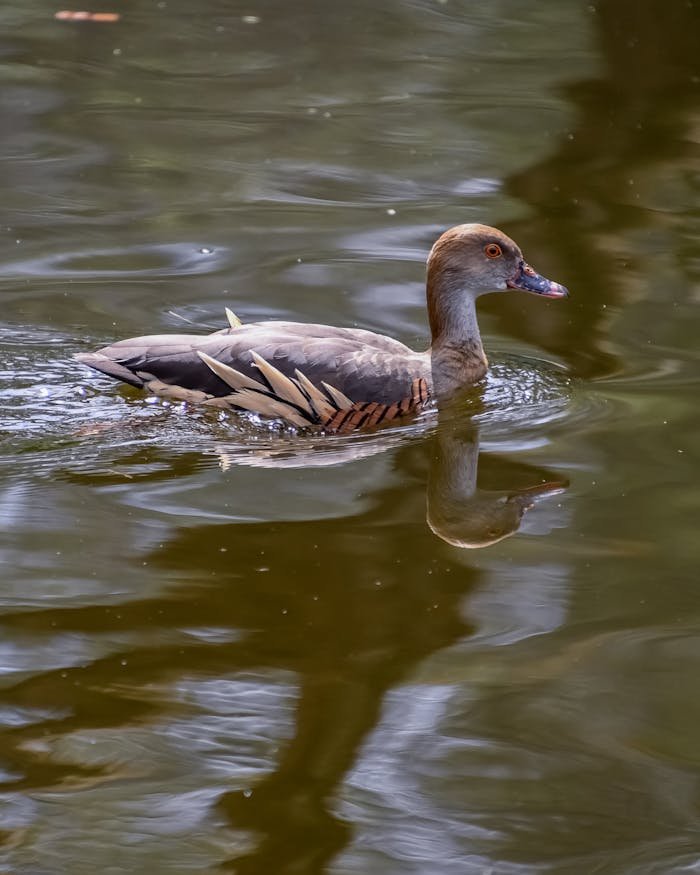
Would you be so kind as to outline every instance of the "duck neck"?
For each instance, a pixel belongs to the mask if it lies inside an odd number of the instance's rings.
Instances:
[[[488,363],[484,352],[477,320],[475,296],[464,289],[463,283],[450,281],[450,277],[443,275],[434,278],[429,271],[427,288],[428,310],[432,341],[430,350],[433,385],[433,390],[438,400],[448,398],[482,378],[487,370]]]

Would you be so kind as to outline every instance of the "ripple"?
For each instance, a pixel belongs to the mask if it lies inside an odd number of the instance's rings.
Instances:
[[[498,180],[482,176],[466,177],[462,176],[450,177],[439,183],[432,179],[421,179],[419,166],[411,179],[389,170],[369,172],[366,168],[360,170],[353,166],[290,161],[286,159],[267,166],[264,177],[260,177],[252,194],[254,199],[302,205],[354,207],[364,210],[375,208],[377,204],[412,206],[417,202],[434,201],[438,203],[456,195],[466,198],[477,198],[490,195],[501,185]],[[384,130],[385,146],[387,135]]]
[[[98,347],[105,338],[83,338],[79,346],[75,339],[47,330],[0,325],[0,346],[6,351],[0,373],[6,404],[0,419],[0,443],[14,459],[9,474],[14,477],[27,470],[55,477],[86,478],[93,484],[116,485],[135,481],[156,483],[159,494],[144,500],[163,501],[163,480],[173,481],[166,491],[178,493],[187,481],[192,486],[190,475],[210,469],[219,477],[232,469],[251,468],[265,469],[339,468],[391,452],[404,445],[424,441],[438,425],[436,410],[431,407],[413,420],[373,432],[333,437],[301,433],[281,423],[261,419],[252,414],[237,414],[194,408],[149,397],[129,387],[119,387],[77,370],[71,355],[87,345]],[[457,409],[458,416],[472,417],[480,427],[483,447],[500,453],[542,446],[563,431],[587,427],[619,413],[620,402],[603,394],[599,388],[572,379],[562,365],[518,353],[496,357],[483,387],[473,392]],[[169,501],[178,504],[180,500],[171,494]],[[216,509],[207,499],[211,514]]]
[[[625,372],[601,379],[596,385],[615,390],[617,388],[628,389],[641,387],[652,389],[687,386],[697,383],[700,379],[700,370],[698,366],[700,358],[695,350],[681,350],[676,348],[656,346],[653,357],[649,356],[626,365]]]
[[[71,356],[85,345],[53,331],[9,326],[0,329],[0,343],[7,352],[0,372],[7,405],[0,420],[0,443],[4,433],[18,459],[27,454],[45,453],[48,467],[59,462],[49,451],[73,446],[100,434],[100,450],[79,461],[79,468],[105,468],[105,458],[131,454],[135,445],[167,447],[170,452],[192,452],[200,459],[199,466],[227,469],[233,466],[290,468],[338,466],[393,449],[403,442],[422,439],[437,424],[435,409],[429,409],[412,421],[375,432],[349,436],[303,435],[281,424],[246,415],[199,410],[153,398],[124,387],[105,390],[102,380],[77,372]],[[561,366],[521,356],[509,356],[494,362],[482,392],[467,401],[463,411],[481,425],[486,439],[528,442],[544,440],[553,425],[598,417],[605,406],[597,396],[574,385]],[[88,345],[99,346],[104,338],[87,339]]]
[[[472,401],[476,409],[474,419],[481,427],[485,447],[491,442],[501,449],[520,450],[548,443],[556,433],[595,424],[614,416],[618,407],[594,387],[569,376],[565,367],[557,363],[520,354],[503,356],[491,362],[483,393]]]
[[[388,451],[405,443],[425,436],[436,424],[435,410],[426,410],[416,419],[401,425],[395,425],[379,431],[346,436],[301,435],[290,429],[285,429],[253,416],[239,416],[254,432],[244,444],[221,441],[216,442],[214,450],[223,469],[236,465],[251,467],[299,468],[339,466]]]
[[[200,243],[183,242],[174,244],[140,244],[126,247],[97,249],[55,253],[50,255],[7,263],[0,272],[3,277],[21,277],[88,279],[128,278],[132,279],[137,277],[160,278],[205,274],[221,268],[228,263],[229,251],[226,247],[210,248]]]

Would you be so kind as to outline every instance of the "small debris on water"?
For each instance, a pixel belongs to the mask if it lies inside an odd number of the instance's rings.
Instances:
[[[67,21],[75,21],[82,22],[84,21],[98,23],[113,23],[119,21],[121,17],[120,13],[80,11],[72,10],[62,10],[57,12],[53,15],[56,20]]]

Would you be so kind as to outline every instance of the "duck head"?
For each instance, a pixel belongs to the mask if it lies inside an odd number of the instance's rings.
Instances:
[[[512,289],[525,291],[551,298],[566,298],[569,293],[565,287],[539,274],[526,262],[518,245],[500,230],[481,224],[463,224],[446,231],[435,243],[428,257],[428,271],[429,285],[470,293],[475,297],[481,294]]]

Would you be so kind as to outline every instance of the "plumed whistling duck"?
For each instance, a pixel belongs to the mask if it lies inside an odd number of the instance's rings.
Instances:
[[[119,341],[96,352],[76,355],[77,360],[115,379],[171,399],[254,412],[304,427],[344,433],[390,421],[417,411],[430,402],[441,403],[484,378],[488,365],[481,340],[476,313],[476,298],[485,293],[517,289],[550,298],[567,298],[567,288],[536,273],[526,262],[518,245],[501,231],[481,224],[463,224],[446,231],[435,243],[428,256],[426,292],[431,341],[429,349],[419,352],[390,337],[363,329],[283,321],[271,321],[243,324],[228,310],[230,327],[207,335],[169,334],[143,336]]]

